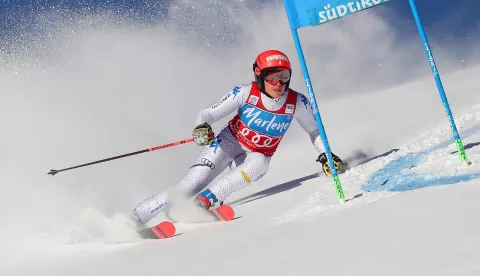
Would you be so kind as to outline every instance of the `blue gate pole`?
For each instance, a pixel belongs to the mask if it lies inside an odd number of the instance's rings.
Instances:
[[[440,76],[435,63],[432,51],[428,42],[426,34],[417,9],[416,4],[414,0],[409,0],[409,1],[418,30],[423,43],[425,52],[428,60],[430,64],[431,70],[435,80],[441,99],[443,103],[444,107],[455,141],[462,163],[469,164],[462,141],[457,130],[451,110],[443,87]]]
[[[341,203],[345,203],[345,200],[343,190],[331,155],[331,151],[320,114],[314,93],[313,88],[311,84],[309,75],[299,38],[298,33],[296,29],[291,28],[292,34],[300,63],[303,74],[308,92],[314,116],[316,120],[317,124],[322,140],[325,151],[329,164],[337,195]]]

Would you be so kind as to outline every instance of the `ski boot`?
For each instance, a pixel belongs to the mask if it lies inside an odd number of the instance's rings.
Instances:
[[[195,198],[195,202],[197,206],[202,208],[208,210],[218,202],[218,200],[215,195],[214,195],[210,189],[206,189],[196,196],[198,197]]]

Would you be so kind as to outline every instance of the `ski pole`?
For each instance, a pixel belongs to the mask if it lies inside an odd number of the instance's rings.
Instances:
[[[189,139],[183,140],[170,143],[138,151],[125,154],[112,157],[96,161],[67,168],[58,170],[53,170],[55,169],[49,170],[51,171],[46,174],[54,175],[58,173],[59,172],[78,168],[87,166],[117,159],[130,156],[147,152],[149,152],[174,146],[191,142],[195,141],[191,138]]]

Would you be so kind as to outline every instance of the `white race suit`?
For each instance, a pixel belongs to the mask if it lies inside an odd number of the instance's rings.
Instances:
[[[197,125],[204,123],[212,124],[238,109],[236,116],[225,126],[220,131],[212,144],[204,147],[184,177],[172,188],[189,197],[195,195],[207,186],[220,202],[224,200],[232,193],[258,180],[265,175],[268,169],[270,160],[292,120],[294,118],[308,134],[314,146],[320,154],[323,150],[323,146],[309,100],[304,95],[289,89],[279,98],[273,99],[260,92],[256,83],[236,86],[216,103],[200,112],[196,121]],[[134,211],[142,223],[146,223],[169,205],[168,191],[164,190],[148,198],[137,205]],[[236,166],[219,178],[215,178],[233,163],[234,162]]]

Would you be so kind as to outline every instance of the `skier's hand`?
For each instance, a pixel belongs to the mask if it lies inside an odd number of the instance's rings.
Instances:
[[[210,145],[214,140],[215,135],[211,127],[208,123],[204,123],[195,127],[192,133],[192,136],[194,140],[197,144],[201,146]]]
[[[323,153],[319,155],[319,156],[316,160],[316,162],[320,162],[322,164],[322,168],[324,172],[327,176],[331,176],[330,166],[329,165],[327,157],[325,153]],[[334,164],[336,169],[338,173],[342,173],[343,171],[344,162],[337,156],[335,154],[331,153]]]

